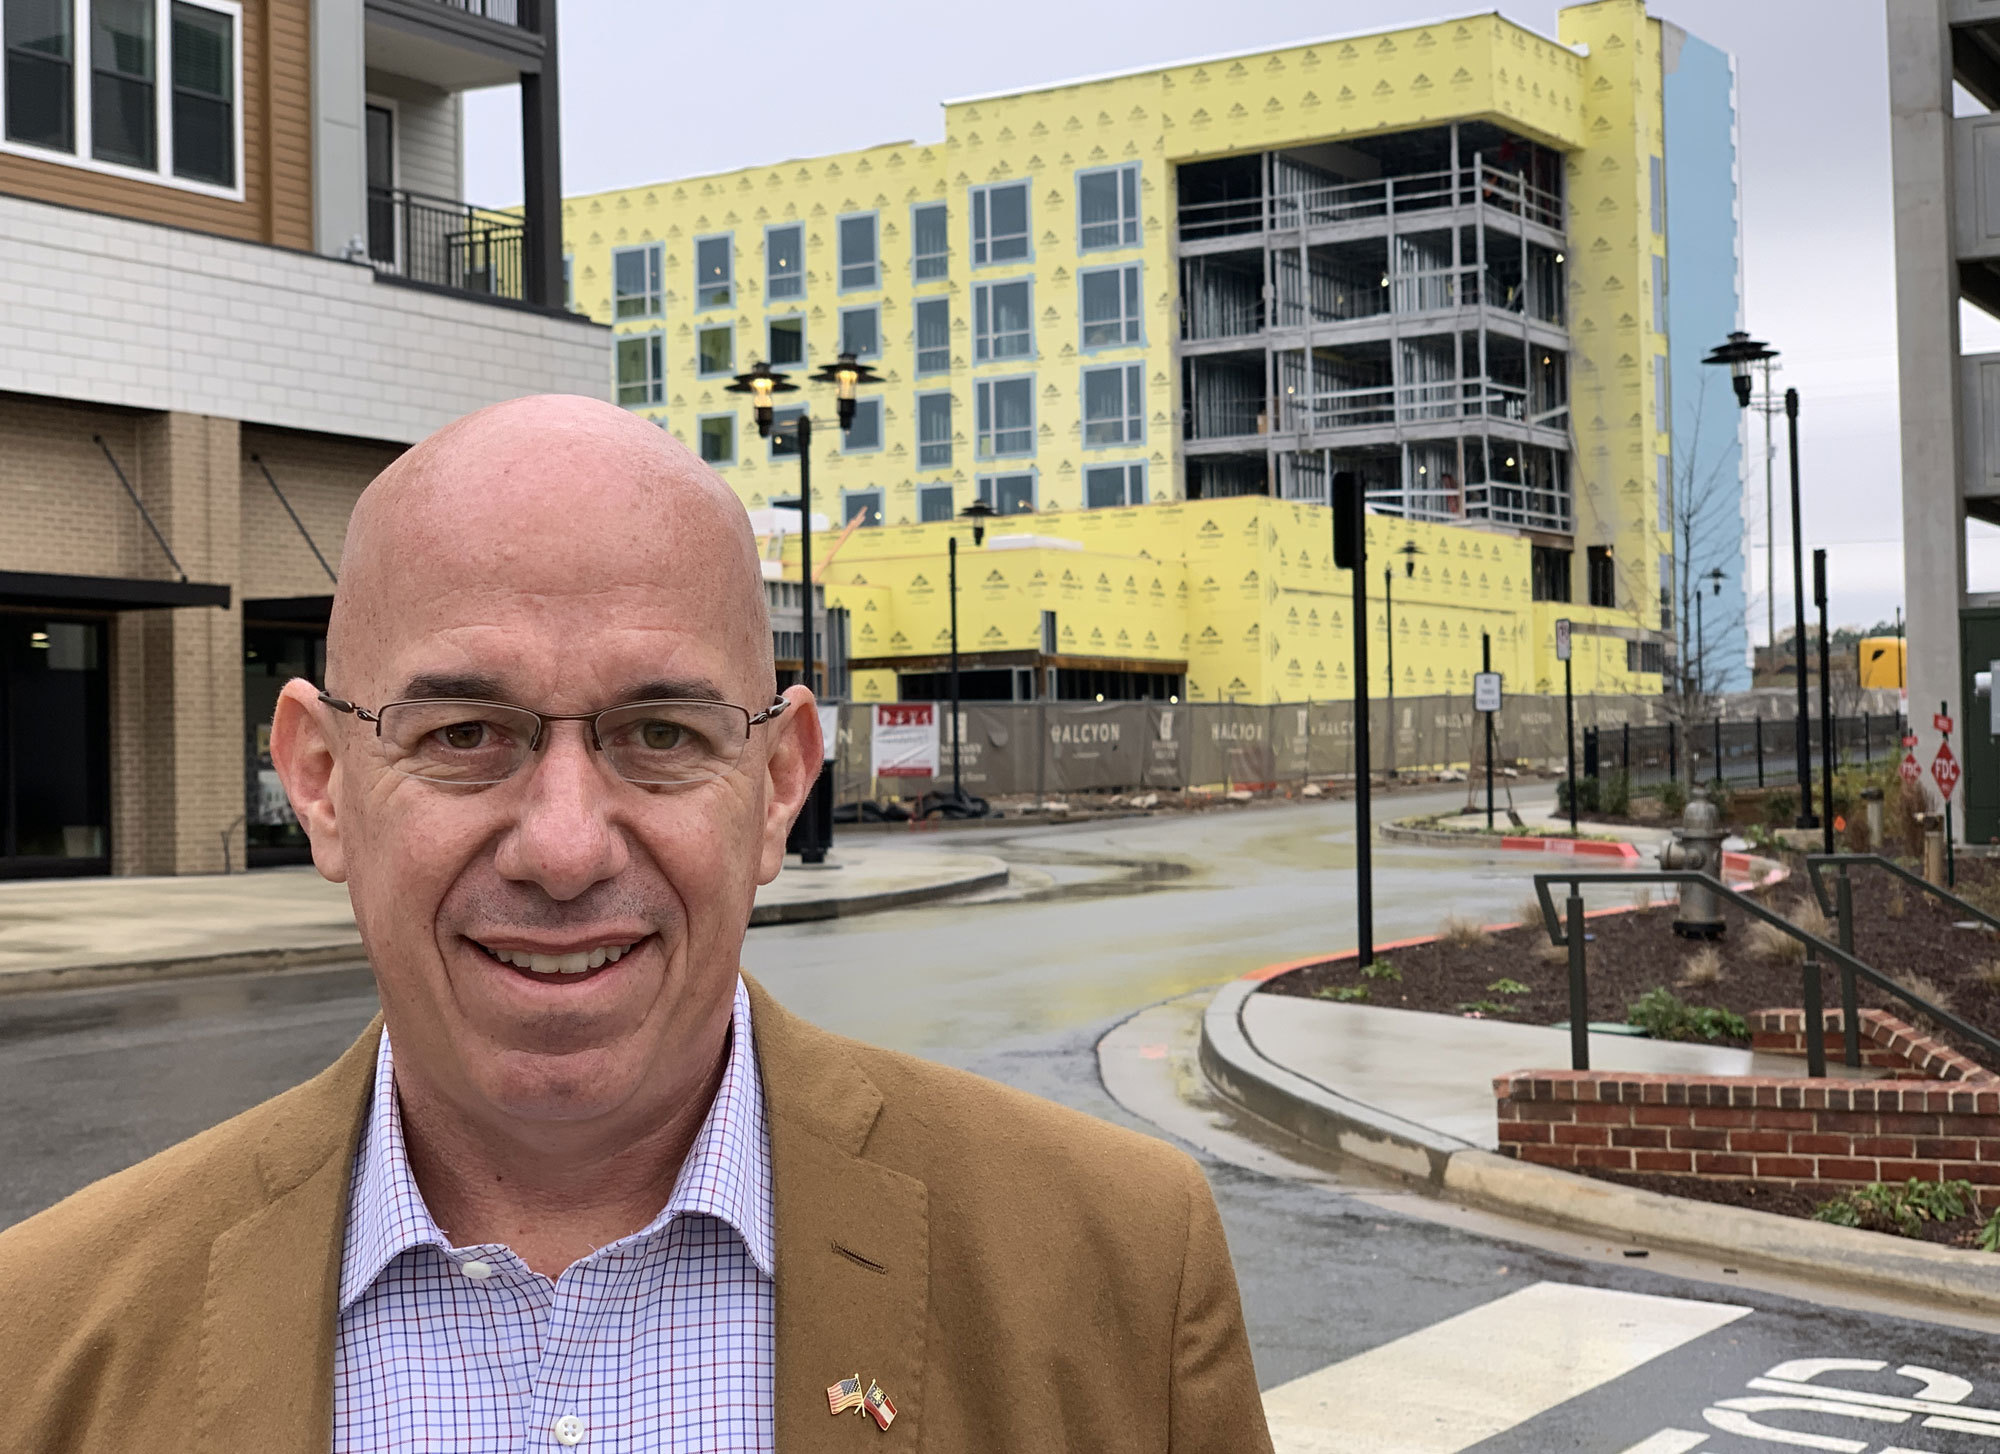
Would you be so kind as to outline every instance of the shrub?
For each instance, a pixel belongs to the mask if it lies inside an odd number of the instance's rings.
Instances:
[[[1400,982],[1403,976],[1401,971],[1390,960],[1378,957],[1360,970],[1363,977],[1371,981],[1383,981]]]
[[[1920,973],[1903,973],[1894,977],[1905,989],[1942,1010],[1950,1012],[1955,1010],[1951,992],[1933,979]],[[1898,1010],[1921,1027],[1937,1031],[1945,1028],[1936,1018],[1897,1001]]]
[[[1804,942],[1775,926],[1760,920],[1751,926],[1748,936],[1749,949],[1757,958],[1780,963],[1803,963],[1807,953]],[[1807,895],[1781,911],[1785,918],[1802,930],[1822,939],[1828,939],[1830,931],[1829,922],[1814,898]]]
[[[1692,954],[1685,962],[1679,983],[1685,987],[1711,987],[1722,982],[1725,977],[1720,952],[1712,946],[1705,946]]]
[[[1577,782],[1577,809],[1579,813],[1595,813],[1601,811],[1602,795],[1602,784],[1597,777],[1578,777]],[[1566,776],[1557,780],[1556,789],[1558,815],[1566,817],[1569,812],[1569,781]]]
[[[1450,947],[1460,949],[1474,948],[1487,942],[1489,937],[1483,927],[1473,921],[1450,915],[1442,922],[1439,935],[1440,941]]]
[[[1764,802],[1764,820],[1767,825],[1775,829],[1790,827],[1797,816],[1797,798],[1793,792],[1773,792],[1767,796]]]
[[[1504,977],[1491,983],[1486,987],[1489,993],[1516,996],[1526,995],[1532,993],[1531,987],[1511,978]]]
[[[1688,1005],[1663,985],[1649,991],[1628,1008],[1628,1023],[1640,1027],[1654,1038],[1662,1040],[1715,1042],[1749,1039],[1749,1027],[1742,1016],[1726,1010]]]
[[[1677,780],[1670,780],[1662,786],[1659,796],[1663,812],[1669,817],[1679,817],[1685,809],[1688,797],[1686,788]]]
[[[1876,1182],[1826,1201],[1813,1213],[1816,1221],[1915,1238],[1925,1222],[1945,1222],[1977,1214],[1977,1202],[1971,1185],[1964,1181],[1926,1182],[1913,1177],[1901,1185]],[[1991,1232],[2000,1243],[2000,1233],[1993,1233],[1994,1223],[2000,1220],[2000,1213],[1981,1232],[1981,1246]]]
[[[1545,933],[1545,925],[1539,896],[1530,895],[1517,907],[1518,922],[1524,926]],[[1555,904],[1559,922],[1565,911],[1561,898],[1556,898]]]
[[[1347,1003],[1365,1001],[1370,997],[1368,987],[1364,985],[1354,986],[1326,986],[1313,991],[1313,997],[1336,1002]]]
[[[1977,968],[1974,973],[1975,979],[1988,990],[2000,991],[2000,959],[1988,961]]]
[[[1622,769],[1602,780],[1600,789],[1601,811],[1612,817],[1629,816],[1631,803],[1631,784],[1629,772]]]
[[[1716,806],[1721,822],[1728,823],[1734,806],[1733,793],[1726,781],[1719,777],[1705,783],[1705,791],[1710,801]]]

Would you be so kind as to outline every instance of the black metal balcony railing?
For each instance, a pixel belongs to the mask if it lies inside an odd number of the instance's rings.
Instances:
[[[439,3],[462,12],[536,33],[540,32],[538,0],[434,0]]]
[[[395,189],[370,187],[368,209],[368,258],[379,269],[418,282],[470,293],[519,300],[524,297],[525,228],[519,217],[478,208],[466,203]],[[464,0],[464,4],[497,4],[500,0]]]

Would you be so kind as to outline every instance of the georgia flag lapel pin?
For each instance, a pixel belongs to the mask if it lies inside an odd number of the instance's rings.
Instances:
[[[887,1431],[894,1420],[898,1411],[890,1398],[872,1378],[863,1400],[863,1406],[881,1430]]]

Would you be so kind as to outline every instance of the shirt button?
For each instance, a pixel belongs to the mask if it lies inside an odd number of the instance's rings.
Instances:
[[[460,1265],[460,1270],[464,1276],[474,1280],[485,1280],[493,1275],[494,1269],[491,1264],[482,1260],[471,1260]]]
[[[556,1419],[553,1426],[555,1437],[565,1446],[573,1446],[581,1443],[585,1434],[585,1423],[581,1418],[573,1414],[566,1414]]]

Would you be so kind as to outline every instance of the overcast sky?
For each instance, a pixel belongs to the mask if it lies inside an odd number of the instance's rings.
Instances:
[[[1415,23],[1455,12],[1439,0],[1342,0],[1315,6],[1288,0],[1154,0],[1144,7],[1059,0],[1013,0],[1003,12],[900,0],[784,7],[667,5],[655,0],[564,0],[561,45],[564,191],[588,192],[903,139],[940,139],[943,100],[1110,71]],[[1652,0],[1651,10],[1738,57],[1746,326],[1783,352],[1781,383],[1800,388],[1806,546],[1829,547],[1835,624],[1865,625],[1889,616],[1902,599],[1892,244],[1882,0]],[[468,98],[468,197],[491,205],[519,200],[518,110],[510,92]],[[1974,543],[1973,589],[2000,589],[2000,532]],[[1790,612],[1783,454],[1779,455],[1779,617]],[[1556,5],[1518,2],[1502,8],[1508,17],[1553,38]],[[1753,416],[1748,456],[1762,515],[1762,423]],[[1983,320],[1966,332],[1967,347],[2000,349],[2000,328]],[[1762,586],[1752,579],[1752,639],[1763,640]]]

